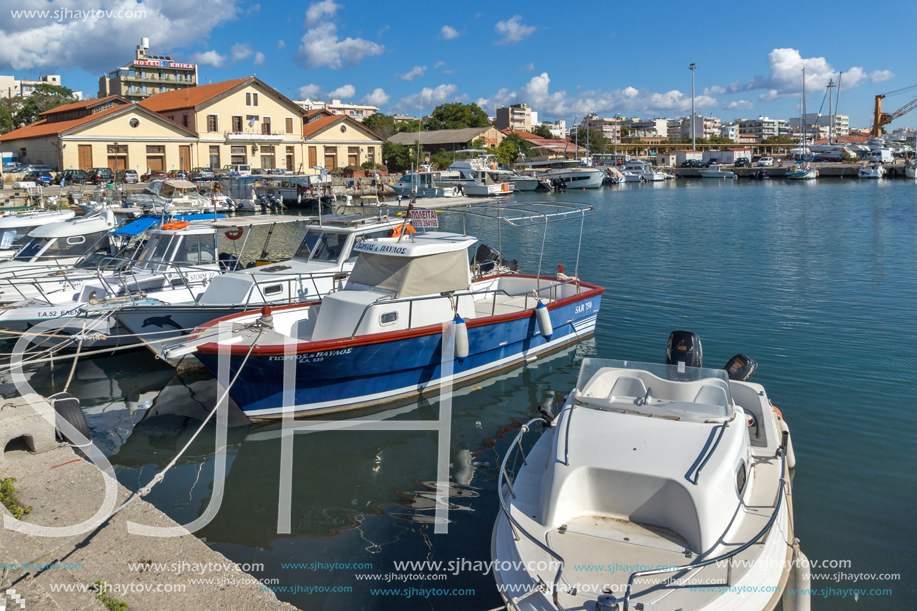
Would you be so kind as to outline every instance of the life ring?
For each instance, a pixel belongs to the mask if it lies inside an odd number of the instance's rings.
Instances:
[[[782,418],[782,413],[777,406],[772,403],[770,403],[771,406],[779,417]]]
[[[225,233],[225,237],[231,240],[237,240],[242,237],[243,231],[241,227],[239,227],[234,230],[230,230]]]
[[[162,226],[162,230],[175,230],[182,229],[188,226],[190,222],[184,221],[179,222],[167,223]]]
[[[402,227],[404,227],[405,234],[412,234],[416,233],[416,229],[409,225],[405,225],[401,226],[398,226],[394,228],[393,232],[391,237],[399,237],[402,231]]]

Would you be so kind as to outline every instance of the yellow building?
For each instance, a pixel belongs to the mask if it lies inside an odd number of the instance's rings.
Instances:
[[[326,111],[312,111],[306,115],[303,133],[305,141],[307,173],[313,173],[315,167],[325,167],[329,172],[339,167],[360,166],[367,161],[382,165],[382,145],[384,137],[357,121],[346,115],[333,115]]]
[[[143,100],[140,105],[159,114],[176,123],[198,133],[198,143],[185,170],[195,167],[221,168],[229,165],[245,164],[261,170],[280,168],[299,171],[303,162],[302,108],[255,77],[240,79],[158,94]]]
[[[189,156],[199,140],[195,132],[118,96],[110,96],[105,98],[85,101],[59,107],[41,114],[41,120],[0,137],[0,151],[18,153],[21,163],[49,165],[56,170],[107,167],[114,169],[134,168],[142,175],[150,166],[168,168],[169,162]]]
[[[231,165],[246,165],[262,170],[281,168],[304,174],[316,174],[322,165],[330,171],[340,166],[361,165],[365,162],[381,163],[383,137],[349,116],[332,116],[325,110],[311,111],[305,119],[299,106],[255,77],[236,80],[156,94],[136,104],[118,95],[71,104],[42,113],[40,121],[0,137],[0,151],[18,153],[21,163],[49,164],[55,170],[107,167],[114,169],[133,168],[141,175],[153,170],[190,170],[196,167],[222,168]]]

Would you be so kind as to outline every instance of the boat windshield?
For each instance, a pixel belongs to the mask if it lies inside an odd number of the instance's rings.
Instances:
[[[336,262],[342,253],[347,238],[347,234],[329,233],[323,233],[312,249],[311,261],[329,262],[330,263]]]
[[[145,246],[138,256],[136,266],[141,269],[152,269],[158,263],[162,262],[168,250],[173,237],[172,235],[164,234],[154,234],[150,238]]]
[[[33,238],[15,255],[15,260],[24,261],[30,261],[40,252],[42,257],[78,257],[94,247],[107,246],[107,239],[103,243],[99,241],[107,235],[105,231],[92,234],[53,238]]]
[[[309,230],[304,237],[297,251],[294,256],[294,258],[305,260],[309,259],[317,243],[323,234],[323,231]]]
[[[683,382],[692,382],[707,379],[718,379],[728,384],[729,380],[727,373],[724,369],[681,367],[677,365],[671,365],[611,359],[585,358],[582,364],[577,384],[578,389],[583,390],[584,388],[600,369],[607,368],[645,371],[663,380]]]
[[[107,250],[98,250],[85,257],[85,258],[74,266],[74,268],[87,269],[98,269],[102,271],[119,271],[124,269],[132,263],[129,259],[115,257]]]
[[[14,258],[19,261],[31,261],[35,256],[39,254],[42,250],[49,242],[54,240],[54,238],[33,238],[18,252]]]
[[[38,226],[32,226],[28,227],[23,227],[5,230],[0,238],[0,249],[4,250],[11,249],[17,249],[26,243],[29,232],[30,232]]]

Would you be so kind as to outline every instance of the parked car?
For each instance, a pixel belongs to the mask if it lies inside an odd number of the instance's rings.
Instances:
[[[248,175],[257,175],[270,174],[270,172],[268,171],[263,171],[259,168],[250,168],[250,174]],[[234,170],[240,173],[240,175],[242,175],[240,171],[238,170]]]
[[[713,165],[718,165],[723,164],[721,160],[717,158],[712,158],[702,164],[702,167],[708,168]]]
[[[748,158],[744,157],[734,160],[734,167],[738,168],[741,167],[751,167],[752,163]]]
[[[92,168],[87,173],[89,181],[95,184],[99,184],[108,183],[112,181],[114,177],[114,174],[110,168],[105,167],[103,168]]]
[[[16,162],[10,162],[2,164],[2,173],[19,173],[20,165]]]
[[[132,169],[123,169],[117,171],[116,177],[116,181],[120,183],[127,184],[134,184],[139,183],[139,177],[136,171]]]
[[[76,184],[85,184],[88,180],[88,176],[85,170],[79,169],[69,169],[58,173],[55,178],[53,184],[65,186],[68,186]]]
[[[774,167],[774,159],[770,157],[760,157],[757,162],[757,167]]]
[[[751,163],[756,163],[764,156],[757,155],[755,156],[753,156],[751,160],[753,162]]]
[[[705,166],[700,160],[692,159],[694,160],[687,160],[681,164],[681,168],[700,168]]]
[[[189,173],[184,170],[172,170],[168,172],[168,178],[177,179],[185,179],[185,180],[189,179]]]
[[[28,172],[24,177],[23,181],[29,181],[44,185],[51,185],[53,182],[53,178],[51,172],[42,170],[43,171],[36,171]]]
[[[21,166],[16,171],[26,173],[38,171],[46,171],[50,172],[53,171],[51,167],[46,165],[34,164],[35,165]]]
[[[195,180],[205,180],[214,178],[214,173],[212,169],[208,167],[201,168],[193,168],[191,174],[191,178]]]
[[[148,182],[152,180],[168,179],[168,174],[165,172],[160,170],[153,170],[141,176],[141,182]]]

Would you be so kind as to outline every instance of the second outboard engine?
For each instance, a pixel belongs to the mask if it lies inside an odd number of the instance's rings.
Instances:
[[[670,335],[666,350],[666,365],[676,365],[684,362],[685,366],[698,368],[702,367],[702,358],[703,360],[701,341],[698,335],[689,331],[673,331]]]
[[[281,201],[276,198],[272,193],[267,196],[271,204],[271,208],[273,212],[278,212],[284,209],[284,206]]]
[[[743,354],[737,354],[729,360],[724,368],[727,372],[729,379],[733,380],[746,382],[752,377],[758,366],[757,362],[753,359]]]
[[[263,214],[267,214],[268,210],[270,204],[269,203],[263,194],[256,194],[260,205],[262,215]]]

